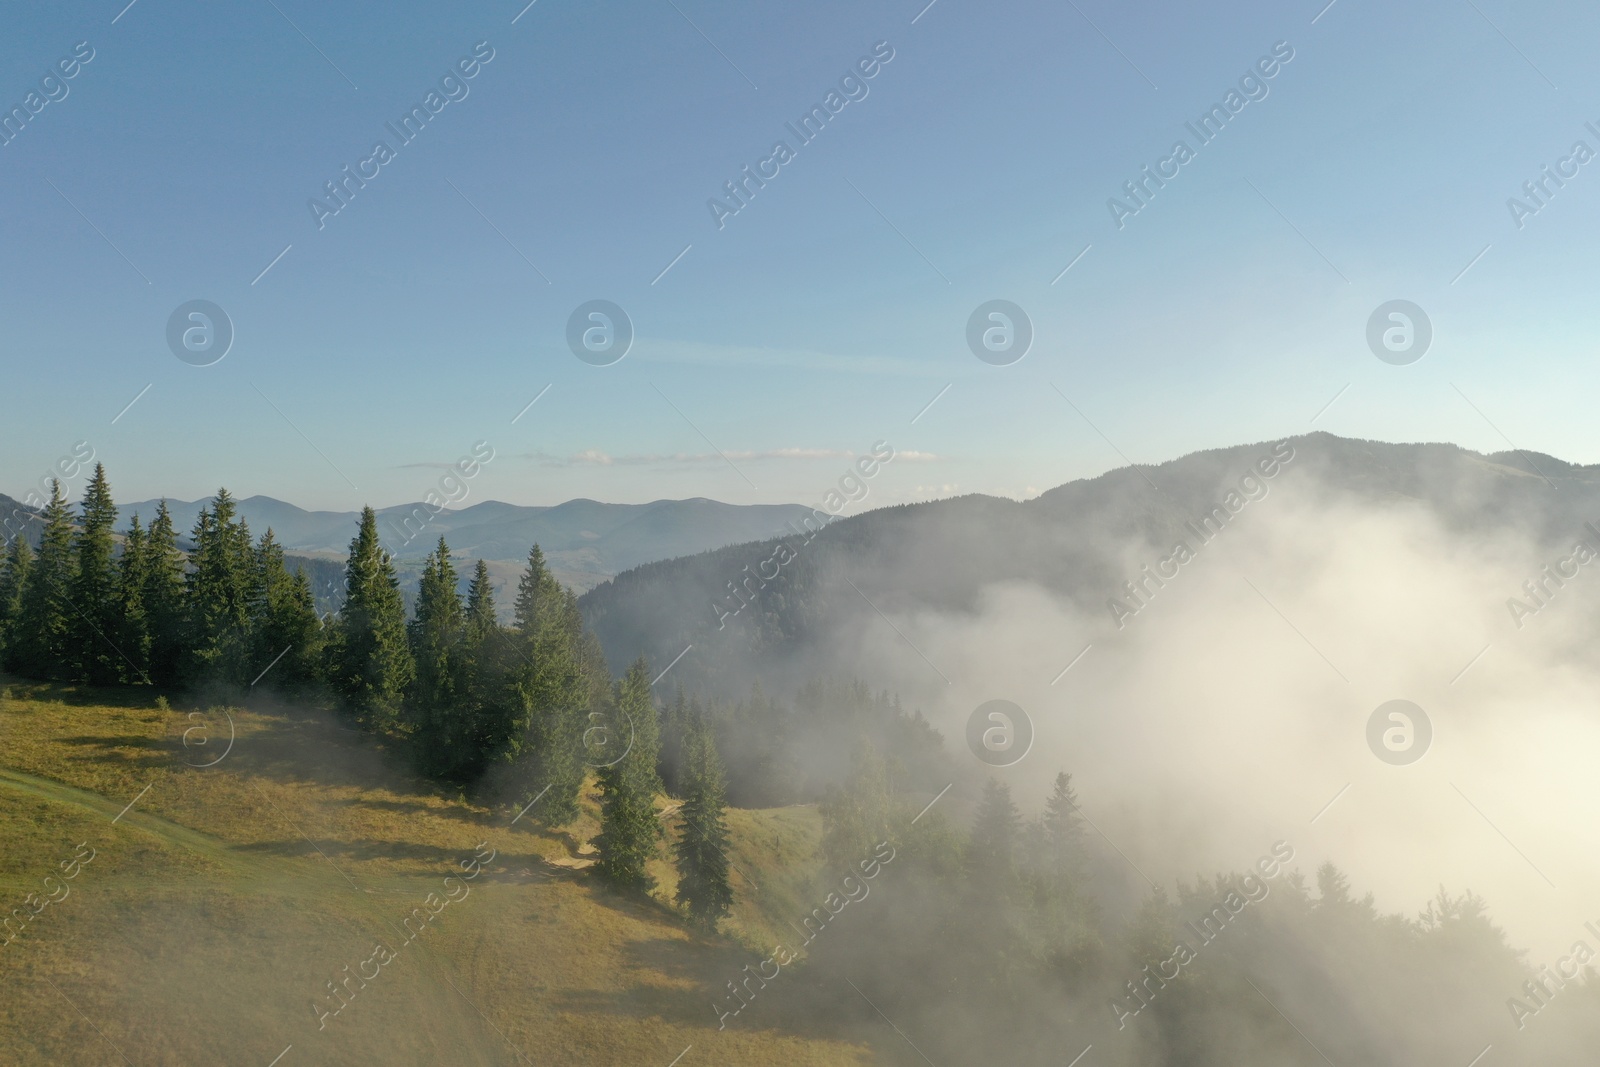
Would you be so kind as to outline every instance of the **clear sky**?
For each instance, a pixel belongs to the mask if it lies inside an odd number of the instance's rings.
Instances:
[[[711,0],[354,3],[79,0],[7,6],[0,41],[0,107],[24,109],[0,151],[1,491],[19,496],[82,439],[108,464],[118,498],[200,497],[220,486],[330,510],[417,500],[479,440],[496,451],[471,493],[526,504],[703,496],[739,503],[818,500],[854,455],[881,438],[905,454],[876,484],[871,505],[970,491],[1022,496],[1121,464],[1308,431],[1546,451],[1576,461],[1600,461],[1593,409],[1600,163],[1573,160],[1574,141],[1600,152],[1600,72],[1592,61],[1600,14],[1592,5],[1456,0],[1131,5],[953,0],[783,5]],[[1033,323],[1032,349],[1018,363],[991,366],[968,349],[967,318],[991,299],[1014,301]],[[595,367],[568,349],[568,317],[595,298],[621,305],[637,334],[624,360]],[[1415,301],[1432,321],[1433,342],[1420,362],[1391,366],[1367,347],[1368,316],[1392,299]],[[236,332],[225,359],[195,367],[168,348],[168,318],[197,298],[222,307]],[[1277,46],[1291,52],[1208,144],[1188,129]],[[1146,166],[1178,168],[1119,229],[1107,202]],[[777,174],[720,221],[707,204],[747,165]],[[335,215],[308,206],[346,166],[372,175]],[[1547,167],[1576,171],[1519,220],[1506,204]],[[788,129],[833,89],[850,98],[808,144]],[[388,128],[433,91],[438,109],[408,144]],[[494,58],[439,86],[475,48]],[[874,49],[893,57],[838,87]],[[1165,164],[1182,138],[1194,158]]]

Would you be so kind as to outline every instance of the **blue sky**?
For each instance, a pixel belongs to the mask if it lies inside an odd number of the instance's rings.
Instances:
[[[1518,229],[1506,201],[1583,139],[1600,152],[1600,84],[1587,45],[1600,27],[1594,8],[1481,0],[1160,6],[956,1],[789,5],[683,1],[416,4],[114,2],[9,6],[0,45],[0,106],[15,107],[82,40],[95,55],[0,153],[0,308],[8,416],[0,424],[0,490],[18,496],[80,439],[108,464],[119,499],[204,496],[219,485],[330,510],[419,499],[478,440],[496,450],[471,497],[548,505],[576,496],[623,502],[702,495],[737,503],[819,500],[854,454],[882,438],[906,455],[878,479],[868,506],[970,491],[1022,496],[1121,464],[1314,430],[1395,440],[1449,440],[1490,452],[1515,446],[1600,462],[1592,412],[1600,161],[1588,163]],[[1250,103],[1120,230],[1106,202],[1156,160],[1280,41],[1295,53]],[[579,361],[565,344],[568,315],[592,298],[620,304],[637,333],[626,359],[602,368]],[[966,348],[967,316],[989,299],[1013,300],[1033,320],[1035,342],[1020,363],[992,367]],[[173,309],[196,298],[221,305],[237,332],[226,359],[202,368],[175,359],[164,337]],[[1397,297],[1417,302],[1434,324],[1432,348],[1408,367],[1379,362],[1363,338],[1372,309]],[[809,145],[786,130],[881,41],[894,54]],[[408,145],[387,130],[483,40],[495,55]],[[706,202],[782,138],[796,155],[719,230]],[[307,203],[381,139],[396,154],[321,230]]]

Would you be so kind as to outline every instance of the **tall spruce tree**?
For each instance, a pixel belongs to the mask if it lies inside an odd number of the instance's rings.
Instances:
[[[457,575],[444,537],[426,560],[419,590],[416,611],[408,629],[411,650],[416,666],[415,678],[407,694],[407,718],[413,730],[412,743],[417,764],[424,773],[449,779],[468,774],[478,761],[472,745],[470,713],[465,704],[468,695],[465,674],[465,615],[457,585]]]
[[[660,753],[658,761],[658,771],[667,795],[680,798],[684,797],[688,779],[688,763],[690,756],[690,745],[695,727],[703,725],[697,704],[692,712],[682,687],[677,687],[673,702],[664,706],[660,716]]]
[[[0,664],[11,670],[19,669],[12,663],[18,635],[18,620],[22,610],[23,596],[32,562],[32,550],[23,534],[18,533],[10,542],[3,567],[0,571]]]
[[[285,686],[290,691],[300,691],[322,682],[323,653],[326,631],[316,606],[310,578],[303,566],[297,566],[291,575],[287,593],[283,600],[272,608],[271,627],[289,643],[290,650],[283,661]]]
[[[514,627],[524,635],[536,636],[559,606],[563,592],[559,584],[550,573],[539,545],[534,544],[530,551],[527,564],[519,580],[518,590],[513,605]]]
[[[1016,846],[1021,832],[1021,818],[1007,785],[992,779],[987,782],[975,816],[968,858],[970,867],[984,877],[1012,874],[1016,865]]]
[[[237,517],[237,503],[225,488],[220,490],[208,509],[201,510],[192,534],[194,549],[190,560],[192,568],[186,576],[187,642],[184,659],[186,676],[192,681],[220,680],[245,685],[254,675],[251,669],[250,621],[257,594],[257,571],[254,551],[247,525]]]
[[[696,714],[687,721],[682,750],[683,805],[680,811],[681,829],[674,850],[679,882],[675,897],[695,921],[714,929],[718,921],[729,913],[732,898],[727,851],[729,837],[725,822],[725,777],[711,732]]]
[[[652,798],[664,790],[658,771],[661,741],[659,714],[655,706],[647,661],[641,655],[617,682],[615,700],[618,711],[630,727],[632,745],[622,764],[634,778],[640,790]]]
[[[466,614],[468,624],[484,637],[490,636],[498,626],[492,584],[486,562],[480,559],[476,561],[467,601]]]
[[[459,714],[464,758],[454,774],[463,779],[475,778],[489,762],[503,757],[520,719],[520,706],[508,665],[509,641],[498,622],[493,587],[486,562],[476,561],[462,624],[460,682],[463,692]]]
[[[145,591],[148,584],[150,556],[148,538],[138,516],[133,515],[118,563],[116,582],[117,619],[114,639],[120,652],[121,680],[128,684],[148,683],[152,680],[149,673],[152,638],[149,616],[144,603]]]
[[[647,667],[642,659],[636,662],[615,685],[613,698],[618,721],[632,724],[632,744],[621,758],[597,771],[601,791],[602,831],[595,841],[599,854],[597,868],[603,877],[619,887],[648,892],[656,884],[646,867],[664,833],[654,807],[655,794],[661,789],[656,769],[659,752],[659,732]]]
[[[959,954],[968,961],[972,987],[995,999],[1017,994],[1025,960],[1037,947],[1028,940],[1029,911],[1018,869],[1018,855],[1022,829],[1021,817],[1007,785],[993,779],[987,782],[976,811],[965,851],[965,893],[967,910],[973,913],[961,930]]]
[[[514,613],[516,624],[506,640],[510,651],[505,660],[515,698],[507,706],[513,717],[496,725],[509,732],[495,746],[523,768],[524,796],[533,803],[532,814],[549,825],[563,825],[576,817],[585,770],[584,734],[592,707],[592,691],[580,644],[582,628],[574,597],[551,576],[538,545],[533,546],[521,578]]]
[[[24,676],[44,680],[62,680],[70,676],[70,665],[67,660],[72,614],[71,596],[73,580],[73,538],[71,513],[59,479],[51,479],[51,496],[43,512],[44,525],[37,557],[32,564],[23,591],[21,608],[15,630],[15,669]]]
[[[186,642],[187,616],[185,573],[186,561],[178,546],[176,529],[166,503],[163,499],[158,505],[155,518],[149,526],[146,541],[146,562],[142,604],[150,630],[150,676],[157,686],[170,687],[178,682],[181,661]]]
[[[287,568],[284,551],[269,527],[255,548],[253,596],[249,629],[251,637],[250,669],[252,686],[259,682],[283,692],[300,692],[316,680],[320,652],[321,626],[303,567],[291,574]]]
[[[1082,877],[1085,858],[1083,842],[1083,820],[1069,774],[1063,771],[1056,776],[1051,795],[1047,798],[1044,811],[1040,818],[1041,857],[1046,875],[1058,889],[1064,890],[1073,885]]]
[[[128,668],[114,641],[120,626],[114,534],[117,513],[103,464],[97,463],[86,487],[80,510],[80,520],[73,538],[74,563],[71,596],[73,608],[69,622],[69,655],[73,677],[96,686],[116,683]]]
[[[576,597],[572,596],[569,606],[569,616],[577,625],[576,652],[579,670],[583,679],[584,690],[579,697],[582,706],[589,709],[597,707],[603,702],[610,689],[611,676],[598,635],[583,628],[581,612],[577,608]]]
[[[376,731],[392,728],[398,723],[403,694],[415,671],[407,641],[404,608],[392,559],[380,544],[373,508],[364,507],[356,537],[352,539],[346,569],[346,595],[331,652],[331,682],[360,722]]]

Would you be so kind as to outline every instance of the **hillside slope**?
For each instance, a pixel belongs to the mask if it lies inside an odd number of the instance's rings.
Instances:
[[[25,532],[31,538],[37,538],[37,524],[38,514],[36,510],[17,500],[4,494],[0,494],[0,529],[6,537]]]
[[[709,995],[755,957],[734,939],[760,943],[794,901],[810,896],[806,872],[819,827],[811,808],[734,813],[732,858],[765,886],[741,887],[729,938],[692,934],[662,903],[612,895],[582,871],[576,849],[594,830],[592,800],[579,824],[555,835],[538,831],[526,820],[420,789],[368,740],[313,712],[282,707],[212,712],[162,709],[146,694],[84,694],[12,684],[0,700],[0,886],[21,932],[0,948],[0,1061],[9,1064],[233,1063],[334,1064],[670,1063],[692,1045],[681,1063],[861,1063],[864,1045],[767,1027],[717,1028]],[[670,869],[662,861],[660,898],[671,894]]]
[[[1026,503],[979,495],[877,509],[832,523],[808,542],[795,534],[640,566],[585,593],[580,606],[611,662],[628,662],[640,655],[664,664],[692,645],[695,652],[674,669],[676,682],[691,688],[736,693],[756,677],[779,691],[802,678],[786,674],[795,663],[811,673],[819,669],[814,656],[880,618],[925,609],[959,613],[973,610],[985,588],[1004,582],[1032,582],[1063,599],[1098,611],[1128,575],[1123,556],[1131,545],[1172,545],[1191,523],[1210,513],[1275,447],[1270,442],[1199,452],[1155,466],[1126,467],[1057,487]],[[1416,504],[1428,507],[1451,529],[1481,537],[1516,526],[1538,541],[1570,540],[1588,519],[1600,516],[1600,467],[1575,466],[1542,454],[1478,454],[1448,444],[1389,444],[1316,433],[1287,440],[1293,455],[1266,484],[1269,493],[1285,485],[1319,483],[1328,502],[1343,496],[1382,506]]]

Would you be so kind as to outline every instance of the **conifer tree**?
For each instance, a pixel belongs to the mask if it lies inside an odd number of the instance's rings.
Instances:
[[[1071,974],[1081,961],[1081,955],[1097,942],[1098,908],[1092,895],[1086,889],[1087,855],[1084,844],[1084,822],[1069,773],[1058,772],[1041,816],[1027,824],[1018,843],[1020,874],[1030,892],[1033,905],[1026,921],[1029,931],[1027,938],[1042,958],[1051,960],[1062,974]]]
[[[466,612],[467,622],[480,636],[487,637],[498,627],[492,584],[486,562],[480,559],[476,561],[473,578],[469,588]]]
[[[582,617],[573,596],[570,607],[570,616],[577,623],[578,633],[575,645],[579,671],[582,677],[583,691],[578,698],[582,706],[589,709],[597,707],[603,702],[610,689],[611,677],[598,636],[582,627]]]
[[[412,655],[416,665],[416,675],[407,696],[408,718],[413,728],[412,747],[423,772],[451,778],[476,764],[476,753],[471,751],[470,722],[464,702],[468,694],[463,675],[465,644],[465,616],[457,586],[457,577],[445,539],[441,536],[436,551],[427,557],[419,589],[416,611],[408,629]]]
[[[663,788],[658,771],[660,751],[660,721],[653,697],[648,664],[642,656],[631,665],[615,687],[615,701],[620,720],[627,723],[633,743],[620,765],[626,768],[640,792],[653,799]]]
[[[663,707],[661,715],[661,739],[658,769],[666,795],[684,798],[688,780],[688,761],[690,757],[690,745],[695,728],[704,725],[700,722],[698,704],[692,716],[684,691],[678,686],[673,702]]]
[[[121,680],[128,684],[150,683],[151,679],[149,672],[152,637],[149,617],[144,604],[145,590],[148,584],[149,554],[148,538],[138,516],[133,515],[117,567],[116,588],[117,620],[114,639],[121,654]]]
[[[987,782],[976,813],[968,854],[968,862],[979,882],[1004,881],[1014,874],[1016,867],[1016,848],[1021,828],[1021,818],[1007,785],[992,779]]]
[[[285,671],[287,686],[292,689],[301,689],[322,682],[323,648],[327,632],[316,606],[310,579],[304,567],[298,565],[291,575],[287,595],[281,604],[274,608],[273,624],[292,645],[283,665],[291,669]]]
[[[514,626],[518,631],[531,639],[540,633],[545,622],[559,605],[564,591],[549,572],[540,545],[534,544],[530,551],[527,565],[520,579],[513,608]]]
[[[843,787],[831,787],[820,808],[823,819],[822,853],[832,867],[851,869],[890,835],[891,809],[887,768],[871,743],[862,739],[852,753],[850,774]]]
[[[194,549],[190,560],[192,568],[186,577],[186,594],[188,642],[184,657],[186,673],[191,680],[218,679],[246,685],[254,675],[250,668],[251,647],[249,629],[257,593],[256,561],[248,528],[237,516],[236,502],[226,489],[220,489],[210,508],[201,510],[192,534]]]
[[[435,551],[427,557],[419,588],[416,610],[407,630],[417,668],[413,690],[430,701],[447,702],[454,697],[454,679],[450,665],[465,619],[456,574],[445,538],[441,537]]]
[[[149,657],[151,679],[156,685],[170,687],[178,682],[180,664],[186,640],[187,616],[184,557],[178,547],[176,530],[166,502],[162,500],[148,529],[146,540],[146,561],[142,605],[148,621],[151,642]]]
[[[284,551],[269,527],[255,548],[253,591],[250,626],[251,642],[250,668],[252,686],[258,681],[284,692],[299,692],[316,679],[320,652],[321,626],[303,567],[292,574],[288,571]]]
[[[620,759],[599,769],[598,780],[602,796],[602,833],[594,840],[600,854],[597,868],[603,877],[619,887],[648,892],[656,883],[645,867],[654,854],[663,832],[654,808],[654,798],[660,787],[656,769],[659,746],[659,732],[646,663],[641,658],[615,684],[613,697],[618,721],[632,723],[632,745]]]
[[[1317,868],[1316,881],[1319,895],[1318,906],[1324,908],[1337,907],[1349,904],[1351,900],[1349,879],[1330,861],[1326,861]]]
[[[591,687],[579,641],[583,630],[575,598],[550,575],[538,546],[533,547],[520,582],[515,614],[515,627],[508,638],[506,664],[514,697],[505,708],[511,717],[496,723],[490,744],[523,767],[524,793],[530,800],[537,798],[532,814],[551,826],[568,823],[578,814],[578,797],[585,775],[583,738],[593,704]],[[615,737],[617,731],[602,727],[602,733]]]
[[[402,695],[415,670],[406,638],[404,607],[392,559],[380,545],[373,508],[365,507],[362,512],[357,536],[352,539],[346,569],[346,598],[342,607],[332,657],[332,682],[358,720],[373,729],[389,729],[398,722]]]
[[[24,535],[19,533],[11,540],[3,567],[0,571],[0,663],[13,670],[18,669],[13,663],[13,654],[18,638],[18,619],[22,610],[23,596],[32,562],[32,550]]]
[[[688,721],[683,744],[681,830],[674,848],[679,881],[675,899],[698,922],[715,929],[717,922],[729,913],[733,895],[729,879],[728,834],[724,819],[725,781],[722,765],[711,733],[697,716]]]
[[[125,663],[115,644],[119,621],[114,534],[116,510],[103,464],[97,463],[86,487],[80,510],[80,520],[73,538],[74,561],[71,600],[73,608],[69,622],[69,654],[73,676],[96,686],[116,683],[126,671]]]
[[[970,972],[970,984],[991,998],[1015,995],[1025,960],[1034,948],[1027,938],[1029,915],[1018,869],[1018,855],[1022,821],[1008,786],[990,778],[979,801],[966,850],[966,908],[973,913],[964,927],[959,952]]]
[[[459,683],[464,693],[459,713],[463,753],[453,775],[466,780],[477,776],[489,762],[504,755],[510,738],[514,736],[520,711],[515,689],[506,669],[508,642],[498,622],[493,589],[487,565],[482,559],[476,561],[462,624]]]
[[[51,496],[43,512],[44,525],[37,557],[30,568],[15,632],[15,670],[26,676],[43,680],[60,680],[69,677],[70,665],[66,660],[72,615],[71,594],[73,579],[72,526],[71,513],[58,479],[52,479]]]
[[[1082,874],[1083,852],[1083,818],[1079,811],[1077,797],[1069,774],[1063,771],[1056,776],[1051,795],[1047,798],[1044,811],[1040,819],[1043,858],[1047,874],[1060,881],[1076,881]]]

